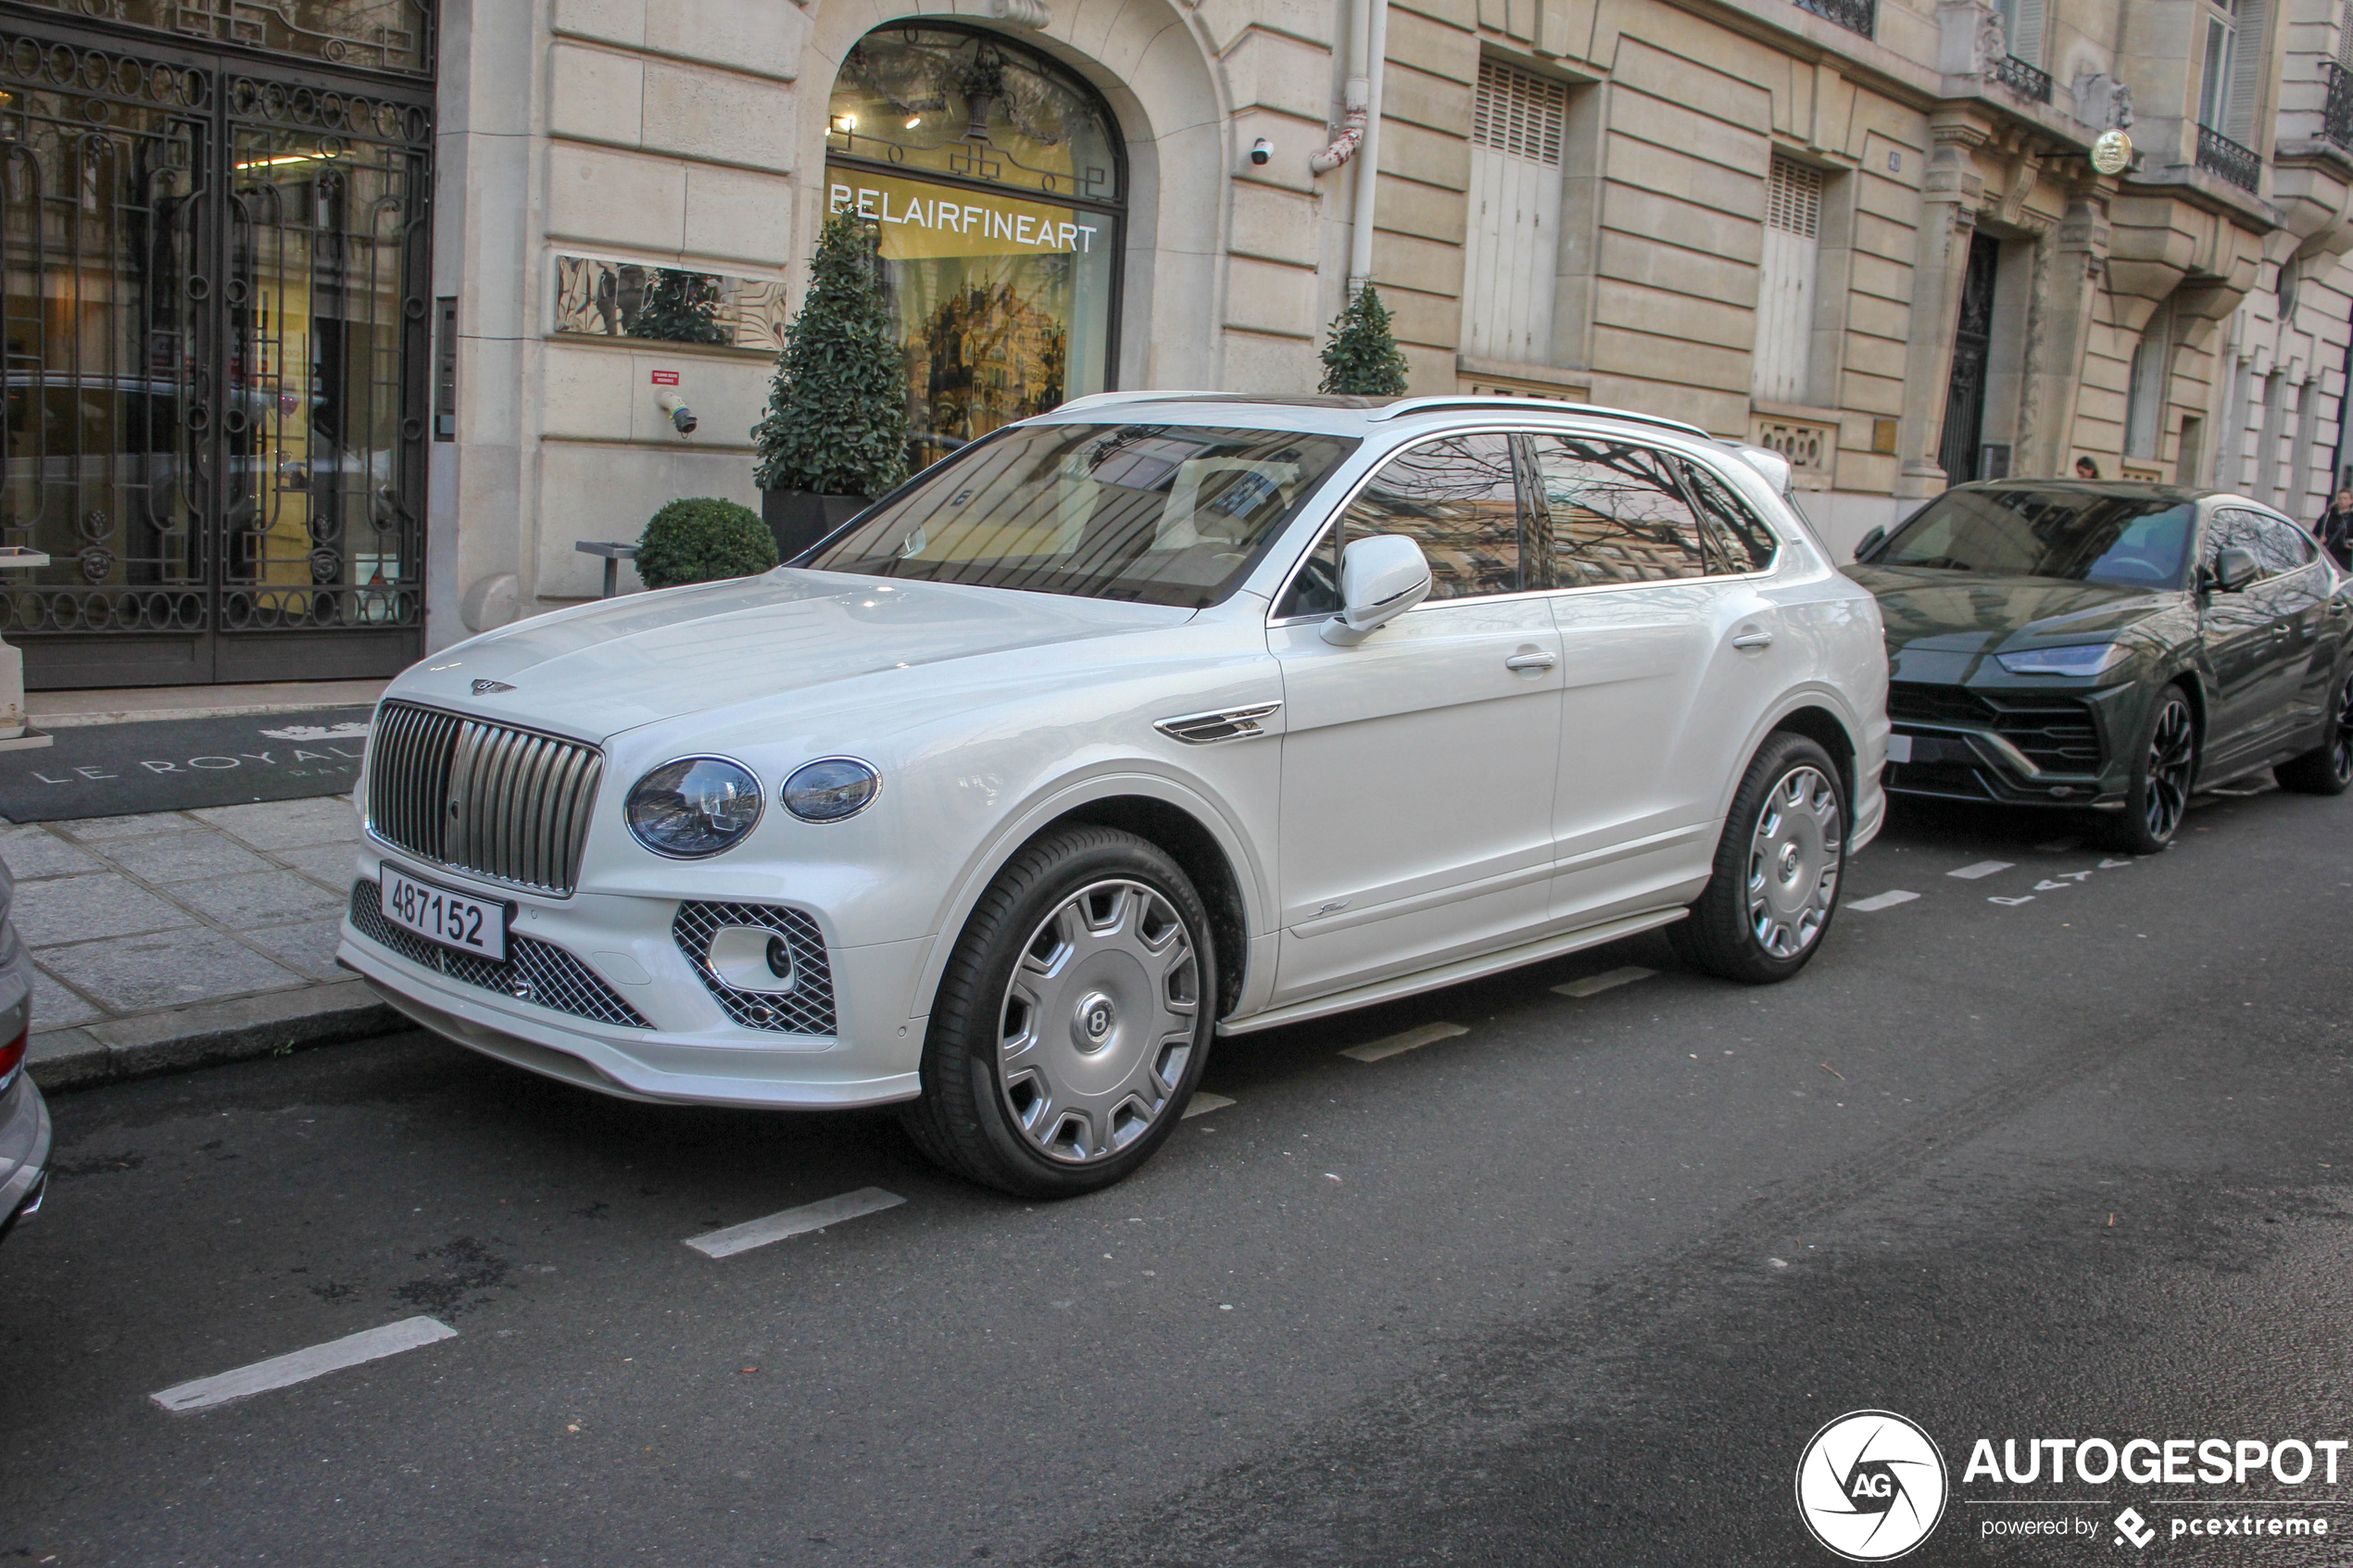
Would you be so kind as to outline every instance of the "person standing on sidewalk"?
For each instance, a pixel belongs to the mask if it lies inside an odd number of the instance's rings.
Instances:
[[[2344,488],[2336,493],[2330,506],[2314,524],[2313,531],[2319,542],[2341,569],[2353,570],[2353,488]]]

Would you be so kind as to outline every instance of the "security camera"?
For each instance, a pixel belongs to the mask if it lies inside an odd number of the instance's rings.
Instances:
[[[697,428],[698,421],[691,410],[675,393],[664,393],[658,400],[659,405],[670,417],[674,428],[681,436],[690,435]]]
[[[1273,150],[1271,142],[1263,136],[1256,139],[1252,145],[1249,156],[1251,163],[1255,166],[1264,166],[1270,161]]]

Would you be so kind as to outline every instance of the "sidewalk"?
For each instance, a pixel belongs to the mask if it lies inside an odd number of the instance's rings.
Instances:
[[[50,1090],[359,1037],[403,1026],[396,1014],[333,961],[337,928],[352,880],[359,827],[346,795],[17,826],[0,823],[0,852],[18,880],[12,918],[37,967],[28,1068],[38,1084]],[[183,716],[192,698],[179,692],[48,694],[51,722],[103,722]],[[316,706],[321,684],[210,692],[245,711]],[[346,700],[370,700],[372,688]]]

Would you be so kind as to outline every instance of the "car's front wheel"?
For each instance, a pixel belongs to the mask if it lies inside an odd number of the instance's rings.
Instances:
[[[2275,778],[2283,787],[2302,793],[2322,796],[2339,796],[2353,786],[2353,670],[2343,674],[2334,695],[2327,728],[2321,745],[2274,768]]]
[[[2185,814],[2196,768],[2196,729],[2188,700],[2178,686],[2168,686],[2154,707],[2141,734],[2123,811],[2101,813],[2095,819],[2105,847],[2136,855],[2150,855],[2166,849],[2177,835]]]
[[[1203,905],[1183,870],[1150,841],[1118,829],[1087,826],[1056,832],[1025,847],[999,872],[969,918],[944,973],[930,1019],[922,1065],[923,1096],[901,1115],[913,1142],[937,1163],[976,1182],[1026,1198],[1069,1198],[1114,1184],[1141,1165],[1168,1136],[1199,1079],[1209,1050],[1216,994],[1215,958]]]
[[[1773,734],[1753,759],[1731,805],[1707,887],[1686,918],[1667,930],[1682,960],[1705,972],[1752,985],[1788,979],[1805,966],[1818,948],[1834,915],[1843,864],[1847,814],[1838,767],[1820,745],[1799,734]]]

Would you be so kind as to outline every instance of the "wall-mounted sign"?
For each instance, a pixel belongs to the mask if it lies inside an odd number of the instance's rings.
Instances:
[[[680,373],[675,370],[655,370],[650,372],[650,383],[656,385],[675,386],[680,384]]]
[[[2090,152],[2090,161],[2095,169],[2102,175],[2113,176],[2123,172],[2130,167],[2133,155],[2133,145],[2128,133],[2120,129],[2109,129],[2095,140]]]

